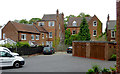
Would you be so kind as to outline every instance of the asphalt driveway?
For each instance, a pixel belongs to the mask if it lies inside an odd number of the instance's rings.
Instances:
[[[26,64],[21,68],[16,69],[14,68],[5,68],[1,71],[6,72],[87,72],[89,68],[90,69],[92,66],[92,65],[96,64],[101,66],[103,69],[104,67],[109,68],[110,66],[113,67],[115,63],[115,61],[105,61],[92,59],[77,57],[73,57],[72,54],[68,54],[64,52],[61,53],[60,51],[59,53],[57,53],[53,55],[41,55],[29,57],[30,58],[25,58],[25,60]]]

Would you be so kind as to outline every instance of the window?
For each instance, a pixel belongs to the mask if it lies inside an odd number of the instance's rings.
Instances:
[[[97,35],[97,31],[95,30],[93,30],[93,36],[96,36]]]
[[[111,30],[111,38],[115,38],[115,31],[113,30]]]
[[[3,33],[3,39],[5,39],[5,33]]]
[[[26,34],[21,34],[21,40],[26,40]]]
[[[59,25],[59,30],[60,28],[60,23]]]
[[[42,33],[42,39],[44,39],[44,33]]]
[[[52,32],[49,32],[49,38],[52,38]]]
[[[46,46],[50,45],[49,44],[48,40],[47,42],[46,40]]]
[[[31,40],[34,40],[34,35],[31,35]]]
[[[49,24],[49,26],[54,26],[54,21],[50,21]]]
[[[72,35],[76,34],[76,31],[74,29],[72,32]]]
[[[44,45],[44,42],[42,42],[42,45]]]
[[[6,52],[2,51],[0,53],[0,57],[11,57],[12,55]]]
[[[59,31],[59,36],[60,38],[61,34]]]
[[[43,26],[44,24],[44,22],[40,22],[39,21],[38,26]]]
[[[47,39],[47,35],[46,33],[46,37]]]
[[[97,22],[95,21],[93,21],[93,26],[97,26]]]
[[[39,35],[36,35],[36,40],[39,40]]]
[[[77,22],[75,21],[74,20],[72,24],[74,25],[72,26],[77,26]]]
[[[51,41],[49,41],[49,47],[52,47],[53,42]]]

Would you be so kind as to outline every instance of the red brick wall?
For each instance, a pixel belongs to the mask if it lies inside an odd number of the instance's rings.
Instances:
[[[19,32],[19,41],[21,42],[25,42],[34,41],[38,44],[40,45],[41,43],[40,44],[41,37],[40,39],[41,35],[37,34],[25,33]],[[21,34],[26,34],[26,40],[21,40]],[[34,35],[34,40],[31,40],[31,35]],[[39,35],[39,40],[36,40],[36,35]]]
[[[6,24],[6,25],[2,30],[2,40],[3,38],[3,33],[5,33],[5,37],[8,38],[9,38],[15,41],[18,41],[18,33],[16,29],[12,24],[10,21]]]
[[[99,24],[98,22],[100,22],[98,18],[95,16],[88,22],[88,23],[91,36],[91,40],[95,40],[95,36],[93,36],[93,30],[97,30],[97,36],[96,37],[100,36],[102,33],[102,23]],[[78,27],[67,27],[67,29],[70,29],[72,35],[72,30],[76,30],[78,34],[80,28]],[[97,21],[97,26],[93,26],[93,21]]]
[[[108,30],[107,33],[107,41],[115,40],[115,38],[111,38],[111,30]]]
[[[117,38],[116,36],[117,40],[117,72],[120,73],[120,0],[117,0]]]

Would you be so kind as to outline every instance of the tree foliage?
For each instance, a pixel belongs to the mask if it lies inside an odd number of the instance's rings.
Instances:
[[[89,41],[91,39],[90,36],[89,28],[87,27],[89,27],[87,22],[84,16],[80,25],[80,30],[78,34],[78,40],[85,41]]]
[[[29,20],[29,24],[36,23],[36,22],[42,20],[39,18],[33,18]]]
[[[18,22],[24,24],[29,24],[29,22],[25,19],[23,19]]]

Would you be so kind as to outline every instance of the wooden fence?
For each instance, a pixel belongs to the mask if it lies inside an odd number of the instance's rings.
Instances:
[[[43,52],[43,48],[45,47],[40,46],[42,47],[28,47],[16,48],[8,48],[13,52],[15,52],[21,55],[30,55],[38,53],[42,53]]]

